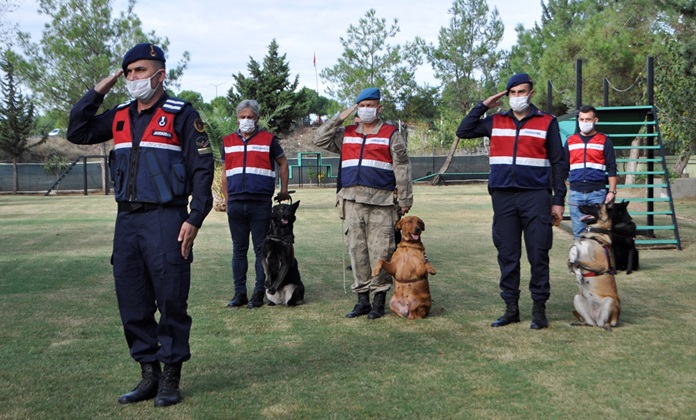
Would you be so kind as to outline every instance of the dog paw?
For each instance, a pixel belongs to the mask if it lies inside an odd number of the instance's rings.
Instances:
[[[572,246],[569,251],[568,258],[568,264],[570,265],[574,264],[577,260],[578,256],[578,251],[577,247],[573,246]]]
[[[428,263],[427,265],[426,263],[426,268],[428,273],[432,275],[438,274],[437,273],[437,272],[433,266]]]

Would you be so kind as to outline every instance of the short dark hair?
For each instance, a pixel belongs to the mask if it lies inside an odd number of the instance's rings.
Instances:
[[[597,117],[597,111],[595,107],[594,106],[586,105],[579,108],[578,113],[593,113],[594,116]]]

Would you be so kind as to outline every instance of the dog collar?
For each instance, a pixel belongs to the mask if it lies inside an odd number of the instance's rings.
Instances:
[[[594,228],[590,226],[587,226],[584,230],[585,232],[592,233],[590,232],[605,234],[611,234],[613,233],[609,230],[597,228]]]
[[[289,244],[293,244],[294,242],[294,235],[290,235],[288,241],[288,236],[267,235],[266,238],[267,239],[278,242],[281,242]]]

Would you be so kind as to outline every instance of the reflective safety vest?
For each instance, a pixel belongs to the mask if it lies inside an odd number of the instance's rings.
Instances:
[[[383,124],[377,134],[360,134],[356,132],[357,125],[350,125],[345,128],[341,157],[340,183],[343,188],[357,185],[389,190],[395,190],[396,184],[389,141],[396,129],[394,125]]]
[[[570,171],[569,178],[569,183],[580,182],[606,182],[606,169],[604,151],[607,136],[603,133],[597,132],[586,144],[582,139],[578,133],[574,134],[568,138],[567,143],[569,154]]]
[[[112,126],[114,149],[110,152],[109,163],[111,176],[114,182],[114,194],[117,202],[131,202],[165,204],[187,206],[191,189],[187,177],[180,140],[174,129],[174,120],[177,114],[188,102],[169,97],[161,106],[156,109],[139,142],[133,142],[129,108],[130,102],[117,107]]]
[[[546,139],[549,126],[553,120],[553,116],[540,111],[525,121],[523,126],[518,130],[515,119],[505,114],[494,114],[493,119],[493,124],[490,142],[490,164],[489,187],[494,188],[507,188],[540,189],[551,188],[551,170],[546,147]]]
[[[245,142],[236,132],[223,137],[225,167],[227,180],[228,196],[241,193],[273,195],[275,188],[275,181],[276,177],[272,160],[270,155],[271,145],[274,135],[266,131],[260,130]]]

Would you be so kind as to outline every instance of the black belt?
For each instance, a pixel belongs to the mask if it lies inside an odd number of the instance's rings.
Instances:
[[[150,203],[126,202],[118,202],[118,211],[133,212],[143,212],[161,209],[166,208],[172,208],[183,207],[185,206],[170,205],[166,205]]]

